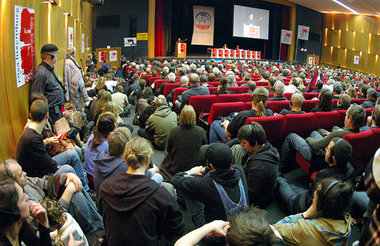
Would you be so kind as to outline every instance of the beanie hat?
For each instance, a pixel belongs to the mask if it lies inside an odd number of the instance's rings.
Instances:
[[[57,46],[53,44],[46,44],[44,45],[43,45],[41,49],[41,53],[45,53],[54,52],[59,50]]]
[[[217,169],[228,169],[231,165],[233,158],[232,150],[225,144],[219,143],[212,143],[214,144],[209,145],[207,149],[205,154],[206,160],[210,163]]]

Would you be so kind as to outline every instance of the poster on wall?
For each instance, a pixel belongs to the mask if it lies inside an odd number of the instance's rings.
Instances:
[[[308,40],[309,39],[309,35],[310,27],[299,25],[298,26],[298,39],[304,40]]]
[[[124,47],[130,47],[137,46],[137,44],[136,37],[127,37],[129,38],[124,38]]]
[[[81,35],[81,44],[82,48],[81,46],[82,55],[85,51],[85,38],[83,32]]]
[[[355,65],[359,64],[359,56],[354,56],[354,64],[357,64]]]
[[[107,55],[106,51],[99,51],[99,57],[98,61],[102,61],[106,59],[106,55]]]
[[[109,51],[109,58],[110,56],[109,60],[110,62],[115,61],[117,61],[117,50],[112,50],[114,51]]]
[[[73,31],[73,27],[68,27],[68,47],[73,46],[74,46],[74,42]]]
[[[284,44],[291,45],[292,39],[292,31],[283,29],[281,31],[281,43]]]
[[[87,37],[87,48],[91,47],[90,46],[90,37]]]
[[[214,42],[214,7],[200,6],[193,5],[193,9],[194,19],[193,34],[191,44],[194,45],[208,45],[213,46]]]
[[[28,82],[31,78],[33,74],[35,66],[35,41],[34,18],[34,9],[24,7],[15,5],[14,34],[15,42],[15,57],[16,73],[17,87],[21,86]]]

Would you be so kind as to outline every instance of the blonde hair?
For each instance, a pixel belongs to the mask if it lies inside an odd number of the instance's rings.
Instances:
[[[119,110],[115,102],[109,101],[110,102],[106,102],[103,109],[102,113],[109,112],[114,113],[112,114],[116,117],[114,118],[118,118],[119,114]]]
[[[268,98],[268,90],[262,86],[260,86],[255,89],[252,96],[252,101],[253,105],[257,107],[256,113],[256,117],[264,117],[266,116],[265,105]]]
[[[137,169],[141,167],[143,161],[153,153],[153,150],[149,141],[143,138],[139,137],[135,137],[130,140],[126,145],[124,153],[124,159],[128,166],[129,167],[136,170]]]
[[[67,48],[67,53],[70,55],[75,54],[76,49],[74,48],[76,47],[70,46]]]
[[[185,127],[193,127],[196,123],[196,116],[194,108],[190,105],[185,105],[182,110],[180,114],[179,121],[179,125]]]
[[[356,91],[357,90],[353,87],[351,85],[348,89],[348,93],[347,91],[348,97],[349,95],[351,99],[357,99],[358,97]]]
[[[100,97],[100,98],[95,108],[95,110],[94,115],[97,116],[101,114],[106,103],[112,101],[111,93],[107,91]]]
[[[126,127],[119,127],[114,130],[114,131],[110,133],[107,139],[108,140],[109,148],[109,154],[112,156],[122,156],[124,152],[126,144],[130,140],[131,136],[131,134],[130,130]]]
[[[102,76],[102,77],[99,78],[95,88],[98,90],[100,90],[104,88],[105,86],[105,84],[106,78]]]

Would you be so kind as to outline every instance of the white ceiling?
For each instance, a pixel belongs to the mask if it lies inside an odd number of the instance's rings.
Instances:
[[[315,10],[322,13],[336,13],[353,14],[351,11],[338,4],[331,0],[288,0],[302,6]],[[380,16],[380,0],[341,0],[339,1],[358,12],[362,15]]]

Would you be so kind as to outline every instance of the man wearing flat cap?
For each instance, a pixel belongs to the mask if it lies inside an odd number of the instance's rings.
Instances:
[[[31,80],[31,85],[30,89],[31,91],[31,95],[35,93],[41,93],[45,95],[48,101],[49,111],[49,115],[52,125],[59,119],[62,117],[61,107],[64,105],[64,89],[62,85],[54,71],[54,65],[57,61],[58,53],[58,47],[53,44],[45,44],[41,49],[41,57],[42,61],[37,68]]]
[[[179,197],[182,197],[186,204],[186,206],[191,215],[193,223],[196,227],[200,227],[214,220],[222,220],[226,221],[229,217],[240,212],[243,208],[249,204],[248,197],[247,183],[244,172],[240,166],[236,165],[231,165],[233,157],[231,149],[227,145],[220,143],[215,143],[208,146],[202,146],[200,150],[200,156],[208,163],[208,167],[197,166],[185,172],[181,172],[174,175],[170,181],[177,190]],[[218,240],[216,239],[208,238],[205,240]]]

